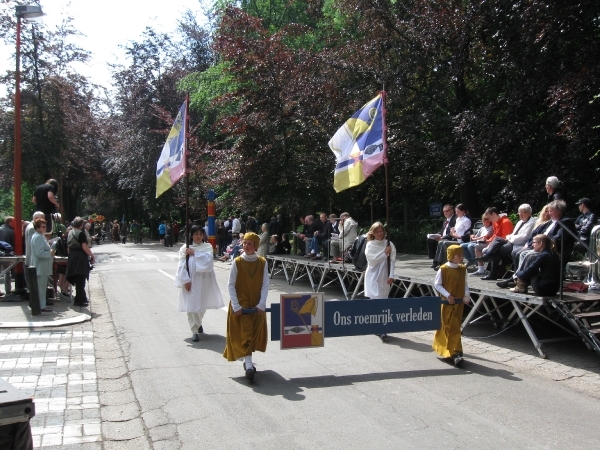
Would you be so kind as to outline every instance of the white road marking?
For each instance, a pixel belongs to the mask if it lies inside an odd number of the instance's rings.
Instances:
[[[163,270],[159,269],[156,269],[160,272],[166,276],[174,281],[175,279],[175,277],[169,274]]]
[[[157,269],[159,272],[166,276],[174,281],[175,279],[175,277],[168,273],[163,270],[159,269]],[[221,308],[220,309],[224,311],[228,311],[228,305],[225,306]]]

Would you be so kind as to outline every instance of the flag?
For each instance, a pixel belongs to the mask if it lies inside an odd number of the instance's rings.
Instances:
[[[157,163],[156,178],[157,176],[156,194],[156,198],[169,189],[185,174],[185,168],[186,160],[185,156],[186,140],[185,138],[186,102],[184,102],[180,109],[168,136]]]
[[[381,94],[367,103],[350,118],[335,134],[328,143],[336,158],[336,165],[334,173],[334,190],[338,192],[359,185],[379,167],[383,164],[385,156],[383,149],[383,101]]]

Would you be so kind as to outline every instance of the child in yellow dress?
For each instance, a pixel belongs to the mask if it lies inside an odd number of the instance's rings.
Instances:
[[[253,381],[256,370],[252,360],[252,352],[257,351],[265,352],[267,344],[267,325],[265,313],[269,282],[269,275],[265,258],[259,257],[256,253],[260,240],[259,236],[254,233],[245,233],[242,244],[244,253],[233,260],[228,285],[228,291],[230,298],[227,321],[226,346],[223,355],[228,361],[244,360],[243,367],[247,378]],[[242,309],[256,309],[256,314],[242,314]]]
[[[456,367],[460,367],[464,363],[461,339],[461,324],[463,315],[464,305],[470,303],[470,296],[467,281],[467,273],[466,266],[462,264],[463,260],[463,251],[459,245],[450,245],[447,250],[447,256],[448,262],[440,267],[435,278],[434,286],[443,299],[447,300],[449,304],[442,304],[441,309],[442,320],[441,327],[435,334],[432,348],[441,356],[445,358],[451,358]]]

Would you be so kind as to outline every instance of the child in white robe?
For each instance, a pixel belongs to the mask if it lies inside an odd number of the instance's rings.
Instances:
[[[368,265],[365,273],[364,282],[365,289],[364,292],[365,296],[372,299],[377,299],[388,298],[394,276],[396,253],[395,245],[385,239],[386,234],[382,222],[375,222],[371,227],[367,235],[367,243],[365,249],[365,254]],[[387,339],[387,335],[383,334],[378,336],[383,340]],[[390,262],[388,268],[388,255]]]
[[[184,243],[179,252],[179,263],[175,280],[175,286],[180,288],[178,307],[178,312],[186,312],[191,330],[193,334],[192,342],[199,342],[199,334],[203,333],[202,320],[207,309],[218,309],[225,306],[215,275],[213,265],[213,248],[211,244],[203,243],[204,231],[202,227],[195,225],[190,230],[192,243],[187,248]]]

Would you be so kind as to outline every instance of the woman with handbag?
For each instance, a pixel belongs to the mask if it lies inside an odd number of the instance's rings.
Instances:
[[[84,221],[81,217],[76,217],[72,223],[73,229],[69,232],[67,240],[68,250],[68,259],[66,277],[70,284],[75,286],[76,292],[73,305],[78,306],[87,306],[89,303],[86,295],[85,288],[86,281],[89,277],[90,267],[94,264],[95,260],[94,256],[88,245],[86,235],[83,229]]]

